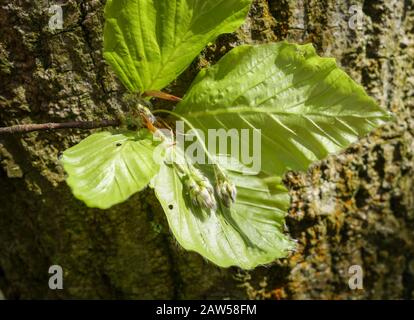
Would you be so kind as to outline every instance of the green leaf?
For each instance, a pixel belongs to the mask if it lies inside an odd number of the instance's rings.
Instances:
[[[214,41],[220,34],[233,32],[242,24],[248,12],[251,0],[108,0],[106,5],[105,12],[106,21],[104,35],[104,55],[107,61],[111,65],[126,87],[133,92],[142,92],[150,90],[159,90],[165,87],[187,68],[208,43]]]
[[[146,187],[152,178],[157,174],[159,167],[152,157],[156,146],[151,134],[145,129],[138,132],[121,132],[117,133],[105,132],[96,133],[85,139],[75,146],[65,151],[61,160],[64,168],[68,175],[67,182],[76,197],[84,202],[90,207],[105,209],[124,201],[132,195]]]
[[[165,211],[171,229],[177,240],[185,249],[197,252],[219,266],[224,267],[236,266],[246,269],[251,269],[261,264],[268,264],[279,258],[286,257],[295,246],[293,241],[283,233],[284,220],[289,203],[289,196],[280,179],[268,184],[260,176],[246,175],[242,173],[249,170],[237,161],[226,163],[219,158],[219,162],[225,169],[228,176],[237,188],[238,195],[235,203],[229,208],[222,204],[216,194],[218,209],[209,211],[193,204],[183,183],[183,178],[174,167],[168,164],[163,164],[158,175],[154,179],[152,184],[155,189],[156,195]],[[214,176],[211,165],[205,165],[201,169],[214,186]]]
[[[177,107],[176,112],[188,120],[195,127],[207,132],[208,129],[260,129],[262,134],[262,149],[261,156],[262,170],[269,174],[283,175],[287,169],[304,170],[313,162],[345,147],[378,126],[390,119],[389,114],[383,110],[365,93],[364,89],[338,68],[334,59],[318,57],[312,45],[298,45],[281,42],[279,43],[256,46],[241,46],[234,49],[217,64],[211,68],[201,71],[184,99]]]

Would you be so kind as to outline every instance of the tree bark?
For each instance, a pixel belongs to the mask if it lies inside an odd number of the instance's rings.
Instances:
[[[318,0],[256,0],[245,25],[234,34],[221,36],[215,44],[210,46],[167,91],[177,96],[183,95],[200,68],[216,61],[234,46],[244,43],[260,43],[285,39],[299,43],[312,42],[322,56],[331,56],[383,106],[396,114],[396,121],[380,128],[343,152],[316,164],[307,173],[289,172],[284,179],[292,197],[288,226],[290,234],[298,241],[298,250],[290,257],[251,271],[218,268],[194,253],[186,252],[178,246],[170,233],[163,212],[150,189],[139,193],[125,203],[105,211],[90,209],[74,198],[64,181],[64,174],[58,160],[60,152],[78,142],[89,133],[73,130],[0,136],[0,288],[7,299],[48,298],[68,298],[185,299],[192,298],[309,299],[414,298],[414,58],[414,4],[407,0],[352,1]],[[50,31],[48,8],[54,1],[34,0],[0,1],[0,126],[46,122],[91,121],[114,118],[130,98],[102,59],[103,6],[105,1],[64,1],[64,25],[62,30]],[[62,265],[64,272],[64,290],[48,289],[49,265]],[[364,273],[364,290],[351,290],[348,284],[351,265],[360,265]]]

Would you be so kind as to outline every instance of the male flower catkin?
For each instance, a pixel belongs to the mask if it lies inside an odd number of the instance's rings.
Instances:
[[[217,184],[216,187],[216,191],[219,197],[225,206],[228,208],[236,201],[237,194],[237,190],[236,187],[221,170],[216,173],[216,180]]]
[[[194,205],[200,206],[202,208],[213,210],[215,211],[217,208],[217,204],[216,200],[214,196],[214,189],[209,180],[197,169],[191,166],[184,184],[187,185],[186,186],[189,191],[189,195]]]

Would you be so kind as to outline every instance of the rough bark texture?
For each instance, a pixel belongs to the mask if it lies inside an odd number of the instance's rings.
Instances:
[[[222,36],[217,43],[205,50],[188,71],[170,87],[171,93],[182,95],[199,69],[218,60],[228,50],[241,43],[258,43],[286,39],[300,43],[313,42],[321,55],[335,56],[341,66],[383,106],[396,114],[397,120],[371,134],[342,153],[317,164],[306,173],[289,173],[285,180],[293,197],[288,224],[291,235],[298,240],[298,250],[291,257],[248,272],[236,269],[219,269],[196,254],[181,250],[169,232],[163,212],[150,189],[138,194],[125,203],[106,211],[88,209],[71,195],[58,162],[59,153],[78,142],[89,133],[72,130],[0,137],[0,288],[7,298],[126,298],[130,299],[181,298],[329,298],[337,299],[372,298],[414,298],[414,73],[414,6],[411,0],[348,1],[328,0],[256,0],[247,23],[235,34]],[[98,120],[115,114],[123,105],[124,90],[102,59],[103,1],[64,1],[64,29],[51,32],[48,28],[48,0],[0,0],[0,125],[81,120]],[[64,268],[64,290],[51,291],[48,287],[48,267],[55,263]],[[350,290],[348,268],[357,264],[364,269],[364,290]],[[363,15],[360,25],[350,10],[353,4],[362,9]],[[354,29],[349,26],[350,19],[358,24]]]

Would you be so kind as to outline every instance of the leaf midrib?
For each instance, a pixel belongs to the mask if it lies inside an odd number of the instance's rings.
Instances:
[[[181,113],[182,116],[194,118],[201,117],[213,117],[219,115],[230,115],[243,113],[242,114],[270,113],[281,116],[292,116],[297,117],[312,116],[334,118],[348,117],[359,118],[378,118],[378,115],[366,115],[362,116],[353,114],[354,115],[344,115],[342,116],[311,112],[310,113],[298,114],[297,112],[293,112],[281,111],[276,108],[270,107],[246,107],[227,107],[217,108],[214,110],[210,110],[193,112]]]

